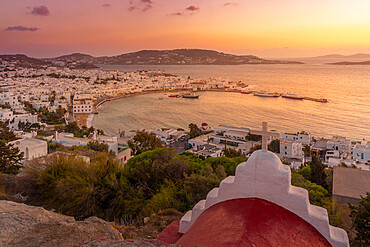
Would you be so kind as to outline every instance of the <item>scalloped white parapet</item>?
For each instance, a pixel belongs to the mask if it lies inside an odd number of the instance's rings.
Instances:
[[[289,167],[282,164],[277,155],[271,152],[255,151],[247,161],[238,165],[236,169],[236,176],[230,176],[221,181],[219,188],[215,188],[209,192],[206,199],[197,203],[192,210],[187,212],[180,221],[179,233],[185,233],[205,210],[214,205],[221,202],[233,199],[248,198],[260,198],[274,203],[281,206],[297,215],[309,223],[314,227],[335,247],[349,247],[349,242],[347,234],[343,229],[334,227],[329,225],[328,216],[326,209],[310,204],[307,190],[297,187],[291,185],[291,172]]]

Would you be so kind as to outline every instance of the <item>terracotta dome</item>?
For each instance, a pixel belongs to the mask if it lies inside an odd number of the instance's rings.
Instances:
[[[167,243],[178,244],[182,246],[276,246],[331,246],[324,236],[310,224],[295,214],[274,203],[258,198],[244,198],[225,201],[209,208],[202,214],[185,234],[178,234],[178,223],[171,224],[157,239]]]

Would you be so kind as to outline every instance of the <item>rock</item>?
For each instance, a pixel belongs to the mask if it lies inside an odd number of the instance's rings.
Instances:
[[[115,241],[123,240],[122,235],[109,223],[96,217],[91,217],[83,221],[77,221],[72,217],[59,214],[48,211],[40,207],[35,207],[8,201],[0,201],[0,246],[80,246],[87,242],[96,241]]]
[[[161,246],[170,247],[181,247],[180,245],[172,244],[167,244],[163,242],[157,240],[149,239],[129,239],[131,240],[117,241],[105,241],[95,240],[88,243],[82,244],[84,245],[79,245],[79,247],[163,247]]]

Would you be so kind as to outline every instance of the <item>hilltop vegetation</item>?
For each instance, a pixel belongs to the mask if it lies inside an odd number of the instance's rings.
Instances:
[[[172,208],[182,212],[189,210],[226,176],[234,173],[237,165],[247,159],[239,158],[231,159],[227,157],[202,159],[191,153],[178,154],[170,148],[162,148],[148,151],[134,157],[123,167],[113,158],[105,152],[101,152],[91,159],[91,164],[75,156],[54,156],[39,164],[36,160],[25,165],[19,178],[18,185],[11,188],[13,194],[20,193],[23,197],[27,197],[27,204],[40,205],[48,209],[54,209],[58,212],[81,219],[92,216],[97,216],[107,220],[120,222],[140,219],[162,210]]]

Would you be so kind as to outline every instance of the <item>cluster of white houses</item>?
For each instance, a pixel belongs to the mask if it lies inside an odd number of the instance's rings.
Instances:
[[[365,143],[353,142],[343,137],[335,136],[331,139],[326,139],[314,140],[309,132],[299,132],[295,133],[283,133],[280,138],[269,138],[269,142],[275,139],[278,139],[280,144],[280,151],[277,155],[283,160],[287,161],[292,167],[297,168],[306,161],[309,160],[311,155],[320,155],[325,163],[330,166],[337,166],[343,163],[349,165],[353,165],[365,170],[369,170],[370,164],[370,142]],[[219,157],[224,155],[223,151],[225,147],[234,149],[241,152],[244,156],[249,156],[252,150],[257,146],[261,144],[261,141],[250,138],[251,129],[231,126],[219,125],[214,127],[213,131],[207,134],[188,140],[187,144],[190,151],[205,157]],[[127,141],[133,137],[136,132],[132,131],[121,137],[112,137],[101,135],[94,135],[90,137],[78,138],[69,133],[55,133],[54,135],[46,138],[49,141],[67,146],[85,146],[91,141],[96,141],[107,144],[110,150],[116,154],[118,159],[125,163],[133,155],[127,145]],[[26,133],[19,135],[20,139],[11,143],[22,150],[27,161],[47,154],[47,146],[45,141],[34,139],[35,133]],[[181,130],[162,128],[162,129],[150,131],[154,134],[161,140],[163,144],[168,146],[175,142],[186,141],[187,132]],[[308,146],[310,153],[305,155],[303,149]],[[205,129],[210,130],[209,125]]]
[[[227,81],[220,79],[210,79],[206,82],[179,76],[170,75],[160,71],[143,71],[131,72],[111,71],[98,69],[82,70],[72,70],[68,68],[49,67],[41,69],[27,68],[21,68],[0,59],[0,105],[11,107],[11,112],[0,112],[1,119],[5,119],[12,120],[15,113],[25,114],[23,107],[23,102],[27,102],[38,111],[41,108],[54,112],[59,108],[65,109],[70,113],[71,121],[75,120],[79,114],[89,114],[96,111],[95,106],[101,102],[108,99],[145,92],[167,90],[212,89],[231,89],[240,90],[247,85],[242,85],[238,82]]]
[[[328,166],[337,166],[343,163],[347,165],[354,165],[362,169],[369,170],[370,164],[370,142],[362,141],[352,141],[347,138],[339,136],[334,136],[330,139],[325,139],[315,140],[309,132],[304,131],[295,133],[283,133],[279,139],[280,147],[280,151],[278,155],[281,159],[289,162],[295,169],[309,159],[311,155],[319,155]],[[200,155],[206,154],[211,157],[218,157],[222,155],[222,151],[225,147],[229,148],[233,148],[238,151],[247,156],[256,146],[262,143],[250,137],[251,129],[239,127],[219,125],[214,127],[214,131],[210,133],[191,139],[188,142],[193,152]],[[269,138],[269,142],[277,138]],[[304,149],[310,152],[305,154]]]

